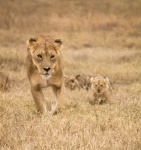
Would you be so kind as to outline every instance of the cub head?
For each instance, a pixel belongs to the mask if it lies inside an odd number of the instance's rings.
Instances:
[[[78,82],[75,78],[69,78],[65,77],[64,83],[66,88],[69,88],[70,90],[74,90],[78,87],[79,89]]]
[[[109,89],[109,79],[107,76],[106,78],[102,77],[94,77],[93,79],[93,76],[90,80],[92,89],[93,89],[94,93],[101,94],[102,94],[107,90]]]
[[[59,63],[60,63],[59,54],[60,56],[60,51],[62,43],[63,42],[59,39],[54,40],[50,37],[47,35],[39,35],[33,38],[30,38],[27,42],[28,47],[32,58],[33,64],[37,67],[38,71],[41,75],[45,77],[50,76],[51,76],[57,71]]]

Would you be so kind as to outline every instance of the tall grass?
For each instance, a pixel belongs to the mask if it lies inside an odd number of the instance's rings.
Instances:
[[[47,1],[43,0],[39,1],[25,1],[21,0],[7,1],[1,0],[0,11],[0,40],[1,44],[0,49],[0,71],[4,72],[10,77],[10,88],[5,92],[0,92],[0,150],[36,150],[71,150],[75,149],[86,150],[125,150],[137,150],[141,149],[141,114],[140,110],[141,106],[141,84],[140,80],[141,68],[141,62],[140,58],[141,54],[141,34],[140,1],[118,0],[120,1],[104,0],[95,1],[89,0],[73,1],[57,0]],[[114,89],[111,93],[111,100],[109,104],[103,105],[91,105],[88,101],[92,99],[92,91],[78,90],[74,91],[64,90],[64,98],[66,109],[58,112],[58,115],[50,116],[48,113],[44,115],[37,113],[30,91],[30,86],[25,73],[24,64],[26,53],[26,40],[31,37],[41,33],[46,33],[56,38],[61,38],[63,42],[64,46],[62,50],[63,58],[64,74],[67,76],[73,76],[77,74],[102,75],[107,76],[114,82]],[[44,90],[48,111],[50,111],[50,106],[53,95],[50,88]]]

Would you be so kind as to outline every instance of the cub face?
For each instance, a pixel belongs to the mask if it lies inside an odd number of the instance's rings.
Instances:
[[[57,71],[58,67],[59,55],[59,51],[61,47],[62,43],[60,39],[54,40],[55,41],[46,39],[45,41],[45,37],[43,41],[42,37],[34,37],[36,38],[32,38],[27,42],[29,49],[30,47],[30,51],[33,63],[37,68],[39,73],[42,75],[40,76],[51,76]]]
[[[72,90],[74,90],[78,87],[79,89],[79,84],[77,80],[74,78],[65,78],[64,82],[65,86],[66,87]]]
[[[107,90],[109,89],[109,78],[105,77],[107,78],[101,77],[94,77],[96,78],[91,78],[90,80],[92,88],[94,93],[98,94],[102,94]]]

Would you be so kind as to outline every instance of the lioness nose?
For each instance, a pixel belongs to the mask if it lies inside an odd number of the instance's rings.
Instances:
[[[98,93],[100,93],[100,90],[98,90]]]
[[[43,69],[47,72],[52,68],[50,67],[44,67]]]

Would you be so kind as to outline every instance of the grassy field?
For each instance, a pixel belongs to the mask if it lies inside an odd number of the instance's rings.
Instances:
[[[7,1],[1,0],[0,11],[0,44],[0,65],[1,71],[7,74],[10,79],[10,88],[4,92],[0,92],[0,150],[141,150],[141,58],[141,4],[140,0],[133,1],[127,0],[121,0],[113,2],[112,0],[87,1],[83,0],[70,1],[60,0],[44,1],[46,0],[37,1],[11,0]],[[35,35],[45,33],[49,34],[55,38],[61,38],[63,42],[63,46],[62,51],[64,63],[64,74],[67,76],[73,76],[77,74],[82,74],[95,75],[100,74],[108,77],[112,79],[114,87],[111,93],[111,100],[109,104],[99,105],[92,105],[88,102],[92,97],[92,91],[78,90],[72,91],[65,89],[63,97],[65,102],[66,109],[53,116],[48,114],[42,115],[37,112],[30,91],[30,86],[26,76],[24,62],[26,55],[26,40]],[[49,88],[44,90],[48,111],[50,111],[50,106],[53,95],[51,89]]]

